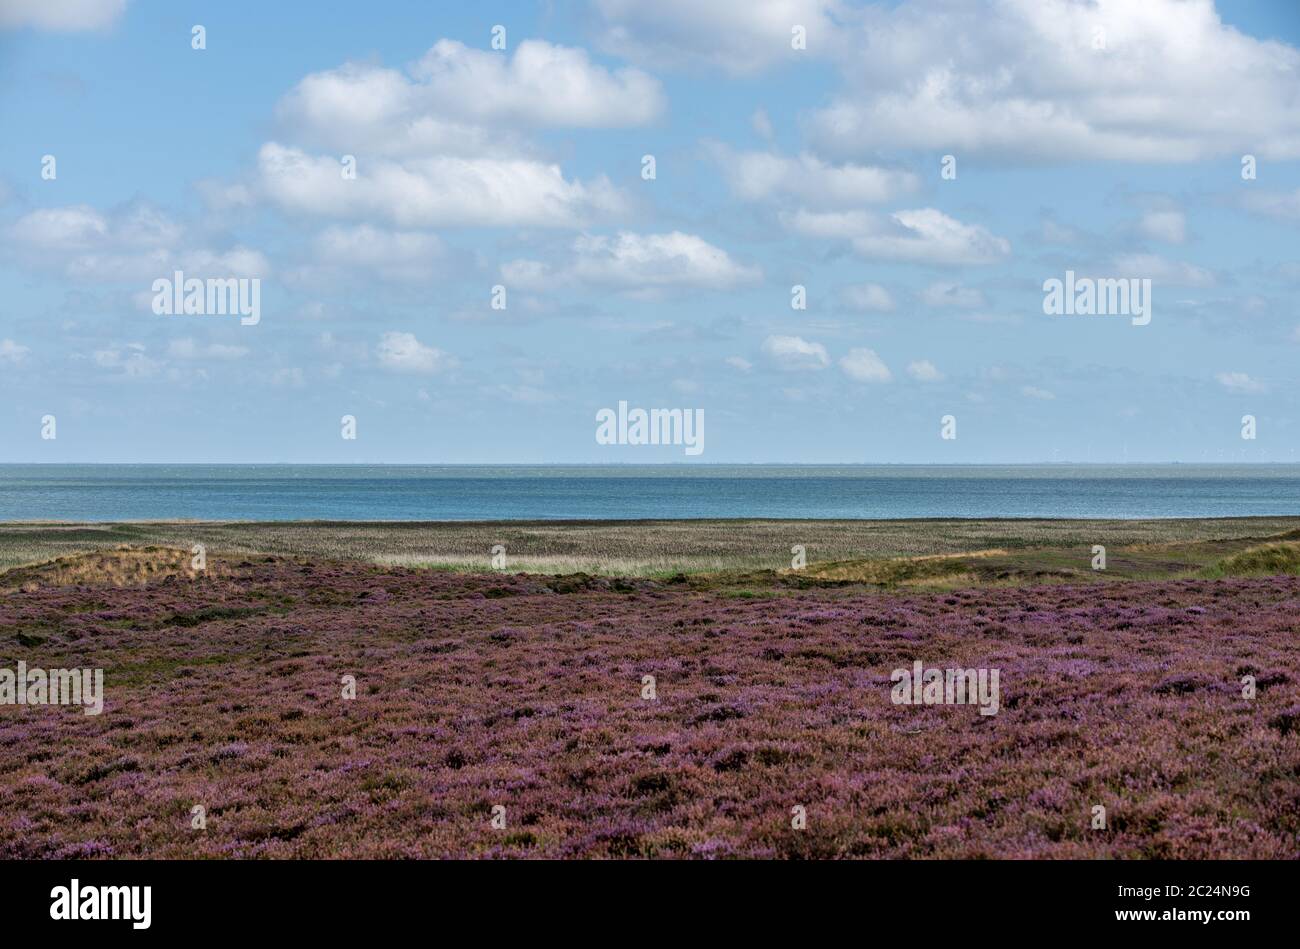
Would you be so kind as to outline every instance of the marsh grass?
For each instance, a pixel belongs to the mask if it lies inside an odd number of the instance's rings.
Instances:
[[[189,551],[196,542],[206,545],[211,565],[264,555],[321,561],[361,561],[377,566],[478,573],[490,571],[492,546],[505,545],[508,573],[584,574],[662,579],[685,575],[710,588],[777,581],[945,589],[955,586],[1152,579],[1224,575],[1274,568],[1267,558],[1231,559],[1266,545],[1295,546],[1300,537],[1300,518],[1232,518],[1228,519],[1131,521],[1017,520],[774,521],[762,520],[495,522],[146,522],[111,524],[0,523],[0,570],[42,564],[45,579],[133,584],[188,572]],[[804,545],[809,566],[795,577],[790,569],[792,545]],[[1091,546],[1105,544],[1109,560],[1105,571],[1090,570]],[[98,552],[103,560],[49,564]],[[3,582],[10,590],[21,586],[21,573],[11,573]],[[1284,558],[1275,569],[1296,572]]]
[[[1292,542],[1281,542],[1262,545],[1250,548],[1227,558],[1208,568],[1207,573],[1214,576],[1272,576],[1300,574],[1300,544]]]

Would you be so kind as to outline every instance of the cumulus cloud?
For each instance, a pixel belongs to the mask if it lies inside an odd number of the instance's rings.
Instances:
[[[873,383],[884,383],[892,380],[892,373],[883,361],[873,350],[866,348],[852,348],[839,362],[841,370],[855,381]]]
[[[1223,387],[1232,392],[1241,393],[1255,393],[1262,392],[1265,388],[1264,384],[1243,371],[1217,372],[1215,378]]]
[[[270,271],[266,257],[259,251],[239,245],[220,250],[202,245],[185,227],[154,206],[137,201],[105,212],[85,204],[33,210],[22,215],[2,232],[11,252],[34,268],[53,269],[74,280],[88,282],[142,281],[171,276],[175,269],[183,270],[187,277],[259,277]]]
[[[138,342],[122,345],[116,345],[95,351],[92,356],[94,363],[99,367],[113,371],[114,374],[124,378],[135,379],[149,378],[158,374],[164,367],[164,362],[148,357],[146,347]]]
[[[1251,212],[1285,221],[1300,222],[1300,188],[1293,192],[1257,191],[1249,191],[1240,198],[1241,206]]]
[[[841,300],[844,305],[852,309],[861,311],[884,312],[892,311],[895,307],[895,303],[891,295],[886,288],[878,284],[872,283],[865,283],[846,287],[841,293]]]
[[[599,24],[596,41],[603,49],[636,62],[675,68],[719,68],[733,75],[752,75],[777,64],[799,62],[801,57],[824,55],[840,47],[845,38],[838,24],[839,0],[711,0],[703,3],[692,0],[657,0],[653,4],[635,0],[592,0]],[[792,27],[803,26],[807,39],[805,50],[792,49]]]
[[[352,226],[332,226],[319,233],[313,242],[314,262],[291,275],[293,282],[306,285],[322,282],[342,271],[358,271],[386,281],[413,282],[426,282],[437,277],[448,269],[448,250],[438,235],[415,231],[392,231],[365,224]]]
[[[1021,386],[1020,392],[1024,397],[1037,400],[1049,401],[1055,399],[1055,394],[1042,388],[1030,385]]]
[[[847,204],[885,202],[914,191],[919,187],[919,178],[912,172],[865,165],[846,164],[836,165],[830,164],[807,152],[793,158],[762,151],[735,151],[725,146],[714,146],[713,152],[733,192],[743,200],[756,201],[785,197],[793,198],[810,207],[842,207]]]
[[[1128,254],[1116,256],[1112,265],[1119,275],[1132,278],[1151,279],[1152,283],[1201,288],[1214,286],[1217,281],[1212,271],[1184,262],[1171,260],[1155,254]]]
[[[925,208],[895,212],[890,216],[892,225],[851,239],[855,252],[864,257],[919,263],[945,265],[989,264],[1008,257],[1011,246],[1006,239],[995,236],[981,226],[964,224],[935,209]]]
[[[665,99],[658,80],[639,70],[628,67],[612,71],[591,62],[585,50],[554,45],[542,40],[526,39],[515,46],[513,56],[470,48],[458,42],[444,39],[437,42],[411,70],[418,85],[417,96],[435,111],[462,115],[481,121],[572,127],[625,127],[647,124],[664,111]]]
[[[394,371],[424,374],[435,374],[454,367],[456,363],[455,359],[440,349],[423,344],[410,332],[385,332],[381,338],[378,348],[379,363],[386,368]]]
[[[792,213],[781,213],[780,218],[783,225],[794,234],[807,237],[838,239],[849,239],[872,230],[875,225],[873,216],[867,212],[859,210],[841,211],[822,211],[818,212],[800,209]]]
[[[761,275],[757,268],[743,266],[737,263],[723,250],[694,235],[674,231],[669,233],[641,235],[623,231],[614,237],[584,235],[575,242],[576,257],[574,274],[587,282],[637,286],[681,286],[722,289],[756,281]]]
[[[272,142],[261,146],[257,162],[261,192],[286,210],[315,215],[358,219],[377,218],[399,228],[450,226],[511,226],[576,227],[626,210],[625,201],[604,176],[587,183],[566,180],[559,166],[520,158],[466,158],[442,155],[396,161],[378,158],[361,167],[355,179],[343,179],[337,158],[311,155],[301,149]]]
[[[1066,246],[1080,244],[1087,235],[1079,229],[1063,223],[1057,220],[1049,214],[1043,214],[1040,219],[1037,237],[1043,243]]]
[[[503,129],[494,135],[491,130],[464,118],[439,113],[425,100],[417,83],[399,70],[377,66],[348,63],[337,68],[307,75],[280,101],[275,111],[282,130],[298,141],[351,154],[359,152],[366,156],[397,156],[432,153],[475,155],[517,152],[520,138],[511,129]]]
[[[782,222],[791,232],[801,236],[849,240],[855,253],[865,258],[951,266],[990,264],[1006,258],[1010,253],[1010,243],[979,225],[965,224],[934,208],[895,211],[886,218],[862,210],[840,211],[811,211],[804,209],[781,215]]]
[[[740,265],[724,251],[697,236],[676,231],[659,234],[640,234],[624,231],[614,235],[581,235],[572,244],[572,259],[557,269],[538,261],[524,259],[509,261],[502,265],[501,272],[506,285],[529,289],[547,289],[566,282],[633,290],[659,290],[675,288],[726,289],[758,280],[762,276],[758,268]]]
[[[830,358],[824,345],[795,336],[779,335],[772,335],[767,337],[762,345],[763,352],[777,368],[788,371],[820,370],[830,365]]]
[[[3,0],[0,4],[0,28],[8,29],[26,27],[52,31],[75,31],[101,29],[114,23],[126,8],[127,0]]]
[[[925,360],[918,360],[908,364],[907,371],[910,376],[918,381],[926,382],[941,381],[944,377],[931,361]]]
[[[813,140],[827,153],[849,156],[884,148],[910,147],[1018,159],[1092,159],[1179,163],[1248,152],[1279,159],[1300,157],[1300,110],[1296,110],[1294,90],[1300,85],[1300,51],[1279,42],[1252,38],[1223,23],[1210,0],[1099,0],[1093,4],[1063,0],[914,0],[864,10],[856,34],[845,43],[854,53],[845,59],[846,88],[809,121]]]
[[[96,245],[107,235],[109,226],[105,216],[95,209],[85,204],[73,206],[37,209],[26,214],[10,226],[10,234],[17,241],[25,245],[45,249],[68,250],[82,250]]]
[[[22,345],[10,338],[0,339],[0,362],[16,365],[24,361],[30,352],[29,347]]]
[[[331,227],[318,236],[316,243],[322,257],[332,262],[358,261],[367,263],[380,264],[398,261],[427,261],[443,253],[443,242],[435,235],[417,232],[398,232],[382,231],[368,225],[353,227]]]
[[[401,229],[452,226],[487,227],[582,227],[626,213],[629,201],[602,174],[586,182],[566,178],[559,164],[542,158],[526,133],[541,128],[602,128],[640,126],[657,119],[666,106],[659,81],[636,68],[609,69],[591,61],[585,50],[525,39],[508,54],[475,49],[444,38],[405,71],[369,64],[350,63],[303,77],[276,107],[280,134],[262,145],[251,180],[236,183],[204,182],[203,191],[215,207],[241,207],[262,199],[293,213],[379,223]],[[344,176],[343,155],[355,162]]]
[[[655,120],[667,104],[659,81],[638,69],[626,68],[612,71],[592,62],[585,50],[554,45],[542,40],[523,39],[510,54],[470,48],[455,40],[441,39],[405,73],[394,69],[354,63],[305,76],[277,107],[281,121],[309,141],[357,152],[397,154],[466,149],[481,153],[503,137],[501,130],[522,127],[608,128],[638,126]]]
[[[1186,217],[1182,211],[1169,209],[1147,211],[1142,216],[1138,224],[1138,231],[1143,236],[1166,243],[1181,244],[1186,241]]]

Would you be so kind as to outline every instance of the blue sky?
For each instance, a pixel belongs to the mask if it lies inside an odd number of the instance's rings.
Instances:
[[[0,0],[0,462],[794,462],[1294,461],[1300,438],[1300,306],[1300,7],[1270,2],[957,2],[853,4],[822,0],[454,5],[392,2],[311,11],[290,4],[149,2],[145,0]],[[1045,315],[1043,281],[1066,274],[1152,280],[1152,320]],[[704,410],[706,450],[596,443],[596,411],[619,404]],[[260,319],[153,313],[151,285],[178,268],[193,278],[260,280]],[[957,418],[957,439],[939,438],[942,416]],[[340,438],[341,416],[357,418],[357,439]],[[1256,416],[1257,438],[1241,439],[1242,415]],[[41,438],[43,416],[57,417],[57,439]],[[793,285],[806,287],[807,309],[791,308]],[[1242,156],[1255,156],[1257,177],[1242,179]],[[356,178],[341,176],[341,156],[356,157]],[[806,49],[791,49],[793,27],[805,27]],[[206,49],[191,48],[194,25],[205,27]],[[493,26],[505,26],[505,50],[492,49]],[[506,287],[506,309],[490,306],[496,285]],[[642,156],[655,156],[655,178],[642,178]],[[956,178],[941,177],[943,156],[955,157]]]

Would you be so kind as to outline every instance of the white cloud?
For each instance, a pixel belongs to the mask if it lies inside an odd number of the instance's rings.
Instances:
[[[455,366],[455,360],[442,350],[420,343],[414,334],[403,332],[385,332],[381,338],[378,349],[378,357],[382,366],[395,371],[428,374],[438,373]]]
[[[946,306],[964,308],[980,307],[986,303],[982,292],[977,289],[964,287],[957,284],[946,282],[935,282],[921,291],[921,298],[924,303],[930,306]]]
[[[263,277],[271,271],[266,256],[259,251],[240,246],[236,246],[226,251],[217,252],[204,249],[182,252],[176,256],[177,264],[185,272],[187,279],[192,276],[200,277],[204,276]]]
[[[788,371],[819,370],[827,367],[831,362],[826,349],[822,344],[808,341],[796,336],[773,335],[766,338],[762,346],[763,352],[778,368]]]
[[[229,183],[213,178],[206,178],[195,181],[194,186],[208,208],[214,211],[222,212],[254,207],[256,203],[256,195],[253,188],[243,183]]]
[[[1011,246],[1006,239],[995,236],[981,226],[964,224],[934,209],[927,208],[895,212],[891,217],[894,226],[853,238],[852,247],[862,257],[930,264],[960,265],[993,263],[1009,255]]]
[[[140,201],[104,212],[87,205],[77,205],[38,209],[22,215],[3,232],[10,253],[36,268],[53,269],[76,281],[112,283],[138,281],[142,283],[161,277],[171,278],[174,270],[183,270],[187,277],[260,277],[269,272],[269,264],[261,252],[238,245],[221,251],[197,245],[184,227],[159,209]]]
[[[38,29],[56,31],[74,31],[100,29],[110,25],[118,19],[125,9],[127,0],[3,0],[0,4],[0,28],[32,27]]]
[[[583,236],[574,241],[578,255],[573,271],[581,279],[594,283],[608,283],[631,286],[681,286],[722,289],[756,281],[761,275],[757,268],[743,266],[733,261],[725,251],[694,235],[675,231],[665,234],[640,235],[623,231],[613,238],[602,236]]]
[[[402,160],[374,159],[359,168],[356,179],[343,179],[339,162],[330,156],[312,156],[300,149],[271,142],[262,146],[257,159],[260,191],[286,210],[316,215],[349,218],[378,218],[399,228],[450,226],[514,226],[569,227],[581,226],[625,210],[626,202],[604,176],[587,183],[566,180],[559,166],[520,158],[466,158],[442,155]]]
[[[165,366],[162,362],[149,357],[143,344],[131,343],[124,346],[115,346],[95,351],[93,357],[94,363],[104,369],[117,370],[121,376],[134,379],[153,377]]]
[[[472,49],[454,40],[440,39],[411,70],[420,87],[416,96],[426,108],[485,122],[564,127],[624,127],[644,125],[658,117],[666,106],[660,82],[638,69],[626,68],[610,71],[591,62],[585,50],[554,45],[542,40],[526,39],[515,46],[511,58],[494,51]]]
[[[411,231],[390,231],[366,225],[349,226],[335,226],[328,228],[318,235],[313,244],[318,266],[306,270],[301,276],[305,279],[319,279],[321,269],[327,273],[342,268],[364,270],[386,280],[413,282],[427,281],[437,276],[443,264],[446,251],[444,244],[435,234]]]
[[[1078,229],[1062,223],[1045,214],[1041,219],[1038,238],[1045,243],[1061,245],[1072,245],[1080,243],[1084,237],[1083,232]]]
[[[801,236],[809,237],[839,239],[848,239],[867,232],[873,228],[874,219],[869,213],[860,210],[815,212],[800,209],[793,213],[781,213],[780,218],[783,225],[792,232]]]
[[[935,209],[923,208],[897,211],[885,218],[861,210],[817,212],[804,209],[780,215],[781,221],[790,231],[801,236],[850,240],[854,249],[861,257],[937,265],[990,264],[1010,255],[1010,242],[994,235],[981,226],[965,224]]]
[[[725,358],[725,364],[741,372],[747,373],[751,371],[753,367],[751,362],[739,356],[733,356]]]
[[[524,259],[503,262],[499,268],[503,284],[508,288],[531,290],[540,290],[552,287],[562,279],[552,272],[551,268],[543,262]]]
[[[651,4],[637,0],[593,0],[592,4],[601,21],[596,39],[602,48],[627,59],[660,67],[686,68],[714,66],[734,75],[752,75],[778,63],[795,63],[830,51],[844,41],[835,14],[840,4],[834,0],[659,0]],[[805,50],[792,49],[792,29],[796,24],[805,28],[807,40]]]
[[[958,154],[986,153],[1015,159],[1116,160],[1165,163],[1253,153],[1280,159],[1300,157],[1300,111],[1295,108],[1294,90],[1300,85],[1300,51],[1277,41],[1254,39],[1223,23],[1210,0],[1098,0],[1093,4],[1066,0],[943,0],[865,9],[856,35],[846,39],[846,89],[810,119],[811,137],[825,152],[848,156],[886,148],[920,148]],[[1096,30],[1103,31],[1105,49],[1094,49]]]
[[[1216,284],[1216,276],[1210,271],[1185,262],[1173,261],[1158,255],[1150,254],[1129,254],[1117,256],[1113,262],[1113,266],[1120,276],[1140,279],[1149,278],[1153,283],[1192,287],[1210,287]]]
[[[1241,393],[1255,393],[1262,392],[1265,388],[1262,382],[1243,372],[1222,372],[1216,373],[1215,379],[1229,391]]]
[[[10,338],[0,339],[0,361],[13,365],[23,362],[30,352],[29,347],[22,345]]]
[[[1046,401],[1055,399],[1054,393],[1041,388],[1029,385],[1025,385],[1020,388],[1021,394],[1027,398]]]
[[[1242,207],[1252,212],[1286,221],[1300,221],[1300,188],[1293,192],[1256,191],[1252,190],[1243,195],[1240,200]]]
[[[307,141],[359,155],[448,154],[486,154],[520,147],[513,129],[539,127],[599,128],[640,126],[655,120],[667,104],[659,82],[642,71],[628,68],[612,71],[591,62],[585,50],[553,45],[542,40],[526,39],[513,48],[512,54],[470,48],[455,40],[441,39],[407,71],[355,63],[305,76],[278,105],[278,116],[286,128]]]
[[[1181,244],[1186,241],[1186,219],[1182,211],[1165,209],[1167,210],[1152,210],[1144,213],[1138,225],[1138,232],[1146,237],[1168,243]]]
[[[515,151],[518,139],[506,130],[494,140],[487,128],[436,113],[421,101],[417,85],[396,69],[349,63],[338,68],[306,75],[279,103],[276,112],[281,125],[298,140],[352,154],[360,151],[364,157],[439,153],[481,155],[497,150]]]
[[[855,164],[831,165],[805,151],[795,159],[764,151],[737,152],[725,146],[714,146],[713,151],[734,193],[746,201],[760,201],[775,197],[792,197],[809,206],[835,208],[850,204],[885,202],[916,190],[919,186],[919,178],[912,172]]]
[[[853,309],[861,311],[887,312],[895,309],[895,303],[891,295],[886,288],[878,284],[872,283],[865,283],[846,287],[841,294],[841,299],[844,305]]]
[[[854,348],[838,362],[842,371],[851,378],[859,382],[880,383],[892,381],[892,374],[886,365],[873,350],[866,348]]]
[[[630,127],[650,123],[664,111],[665,99],[658,80],[634,68],[611,70],[592,62],[585,51],[536,40],[520,41],[509,54],[475,49],[444,38],[406,71],[355,63],[305,76],[277,106],[281,135],[261,146],[253,179],[243,186],[205,182],[205,192],[218,207],[242,206],[261,197],[290,212],[383,224],[400,229],[453,226],[486,227],[581,227],[613,218],[628,211],[628,200],[602,175],[585,182],[566,178],[559,164],[542,159],[525,135],[530,129]],[[344,155],[355,159],[355,175],[344,178]]]
[[[10,228],[11,237],[20,243],[28,246],[61,250],[74,250],[85,249],[96,245],[108,234],[109,226],[106,217],[88,204],[62,207],[38,209],[27,213],[17,220]]]
[[[918,381],[927,382],[940,381],[944,378],[942,373],[937,369],[933,363],[927,360],[920,360],[909,363],[907,367],[908,374]]]
[[[754,282],[762,276],[760,270],[737,263],[723,250],[697,236],[676,231],[662,234],[639,234],[623,231],[614,236],[583,235],[574,240],[572,259],[557,270],[541,262],[521,259],[505,262],[500,268],[506,285],[529,289],[552,288],[558,284],[570,282],[632,290],[650,291],[674,288],[723,289]]]

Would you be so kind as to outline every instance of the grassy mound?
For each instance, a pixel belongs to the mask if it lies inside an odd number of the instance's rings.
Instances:
[[[38,589],[74,586],[111,587],[139,586],[168,577],[194,578],[197,574],[192,565],[193,555],[188,551],[175,548],[153,546],[138,548],[124,546],[111,550],[97,551],[64,557],[38,564],[14,568],[0,575],[0,592],[33,591]]]
[[[1225,576],[1271,576],[1300,574],[1300,543],[1272,543],[1250,548],[1220,561],[1215,572]]]

